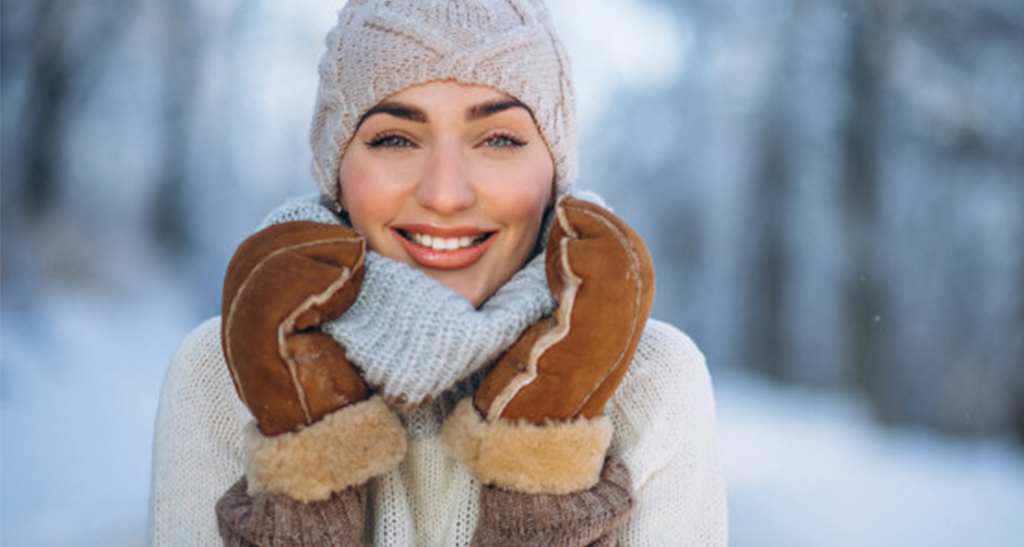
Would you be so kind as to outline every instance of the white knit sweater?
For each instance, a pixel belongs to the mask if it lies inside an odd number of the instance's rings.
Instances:
[[[718,456],[712,391],[703,356],[689,338],[671,326],[651,319],[646,328],[633,363],[606,411],[616,428],[611,449],[622,456],[631,472],[637,506],[620,531],[620,546],[724,546],[727,542],[725,494]],[[243,473],[242,427],[253,418],[236,395],[220,346],[219,319],[210,319],[188,336],[175,356],[164,383],[156,425],[150,516],[150,544],[155,547],[220,546],[214,509],[217,500]],[[475,526],[480,483],[445,452],[438,433],[442,416],[437,416],[437,405],[433,412],[421,413],[406,422],[409,438],[408,453],[399,467],[370,481],[369,533],[376,547],[468,546]]]

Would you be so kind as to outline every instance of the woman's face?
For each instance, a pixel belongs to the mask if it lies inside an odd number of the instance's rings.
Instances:
[[[552,203],[554,164],[528,108],[494,88],[440,81],[407,88],[374,107],[363,118],[339,165],[342,204],[348,212],[353,226],[366,237],[370,250],[421,270],[458,293],[478,307],[523,266],[535,246],[546,207]]]

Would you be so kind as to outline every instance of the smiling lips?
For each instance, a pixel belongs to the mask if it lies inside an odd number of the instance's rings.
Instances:
[[[408,255],[419,265],[428,268],[446,270],[454,270],[469,267],[478,261],[493,243],[495,233],[472,228],[446,229],[423,225],[404,225],[391,228]]]

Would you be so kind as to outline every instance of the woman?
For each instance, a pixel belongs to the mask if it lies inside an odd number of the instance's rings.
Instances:
[[[646,250],[635,233],[603,207],[569,196],[576,173],[574,98],[564,53],[539,0],[350,1],[327,39],[311,136],[320,197],[289,202],[271,215],[262,229],[241,244],[227,270],[222,317],[203,324],[184,341],[165,379],[156,431],[151,523],[153,545],[725,545],[724,493],[717,456],[710,382],[701,355],[685,335],[648,317],[654,283]]]

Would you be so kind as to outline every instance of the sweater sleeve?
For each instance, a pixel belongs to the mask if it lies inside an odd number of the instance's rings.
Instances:
[[[172,361],[164,381],[155,428],[149,519],[149,546],[154,547],[174,547],[178,546],[215,547],[222,545],[214,508],[223,493],[244,474],[242,429],[245,422],[251,419],[247,410],[235,394],[223,357],[219,337],[219,319],[210,319],[186,337]]]
[[[688,337],[670,325],[650,320],[632,366],[606,411],[614,423],[616,432],[611,450],[622,455],[633,478],[635,510],[618,532],[622,547],[724,547],[727,543],[727,523],[725,490],[718,454],[718,443],[710,378],[702,354]]]

